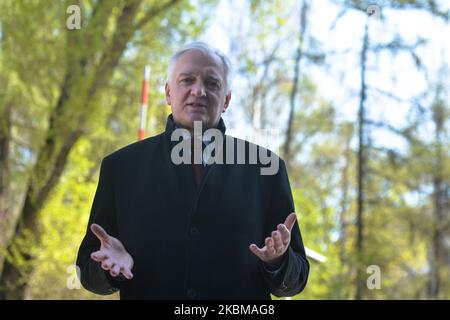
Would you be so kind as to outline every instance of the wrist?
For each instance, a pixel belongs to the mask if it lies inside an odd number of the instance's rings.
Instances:
[[[272,260],[264,262],[266,266],[269,270],[276,270],[280,268],[282,264],[284,255],[281,256],[276,258]]]

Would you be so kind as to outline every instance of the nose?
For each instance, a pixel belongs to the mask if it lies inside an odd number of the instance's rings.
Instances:
[[[191,92],[192,95],[198,97],[206,96],[206,94],[205,87],[201,81],[197,81],[195,85],[192,87]]]

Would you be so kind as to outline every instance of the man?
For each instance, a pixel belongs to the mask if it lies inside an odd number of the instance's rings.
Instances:
[[[309,269],[296,216],[285,165],[281,159],[278,171],[270,176],[261,174],[262,163],[250,163],[251,150],[264,150],[248,142],[227,136],[221,114],[228,108],[231,97],[229,60],[220,52],[204,43],[194,41],[173,55],[169,65],[168,80],[165,87],[167,103],[171,106],[172,113],[168,118],[164,133],[130,145],[106,157],[102,162],[99,182],[93,205],[86,235],[80,247],[77,260],[83,286],[94,293],[109,294],[120,290],[121,299],[270,299],[270,293],[279,296],[290,296],[301,292],[306,285]],[[234,160],[239,156],[239,142],[248,152],[245,163],[207,163],[204,158],[200,163],[176,164],[172,152],[178,143],[173,137],[176,130],[182,130],[183,136],[195,134],[196,124],[202,125],[200,134],[206,130],[215,130],[234,144],[216,143],[215,157],[221,153]],[[213,143],[203,137],[203,146]]]

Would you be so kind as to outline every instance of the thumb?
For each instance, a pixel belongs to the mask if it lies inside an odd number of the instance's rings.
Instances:
[[[107,233],[100,225],[96,224],[92,224],[90,229],[99,240],[103,243],[108,243],[109,241],[109,236]]]
[[[297,216],[296,216],[295,212],[292,212],[286,219],[284,223],[285,226],[287,227],[289,231],[291,231],[294,225],[297,220]]]

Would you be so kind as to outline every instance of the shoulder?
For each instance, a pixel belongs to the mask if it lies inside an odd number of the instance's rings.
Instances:
[[[237,150],[243,146],[245,147],[245,150],[247,154],[256,150],[258,157],[259,155],[260,154],[267,154],[268,156],[275,157],[280,161],[284,162],[284,161],[277,153],[272,150],[255,143],[229,135],[225,135],[225,139],[227,144],[226,148],[232,147],[236,150]]]
[[[128,162],[132,160],[150,156],[158,151],[162,146],[164,137],[164,133],[138,141],[123,147],[111,153],[104,157],[103,163],[119,163]]]
[[[239,159],[244,160],[246,164],[256,165],[257,168],[260,168],[264,175],[278,175],[279,171],[285,172],[285,162],[277,153],[272,150],[246,140],[227,135],[225,135],[225,147],[226,153],[228,156],[230,147],[234,152],[234,160]]]

